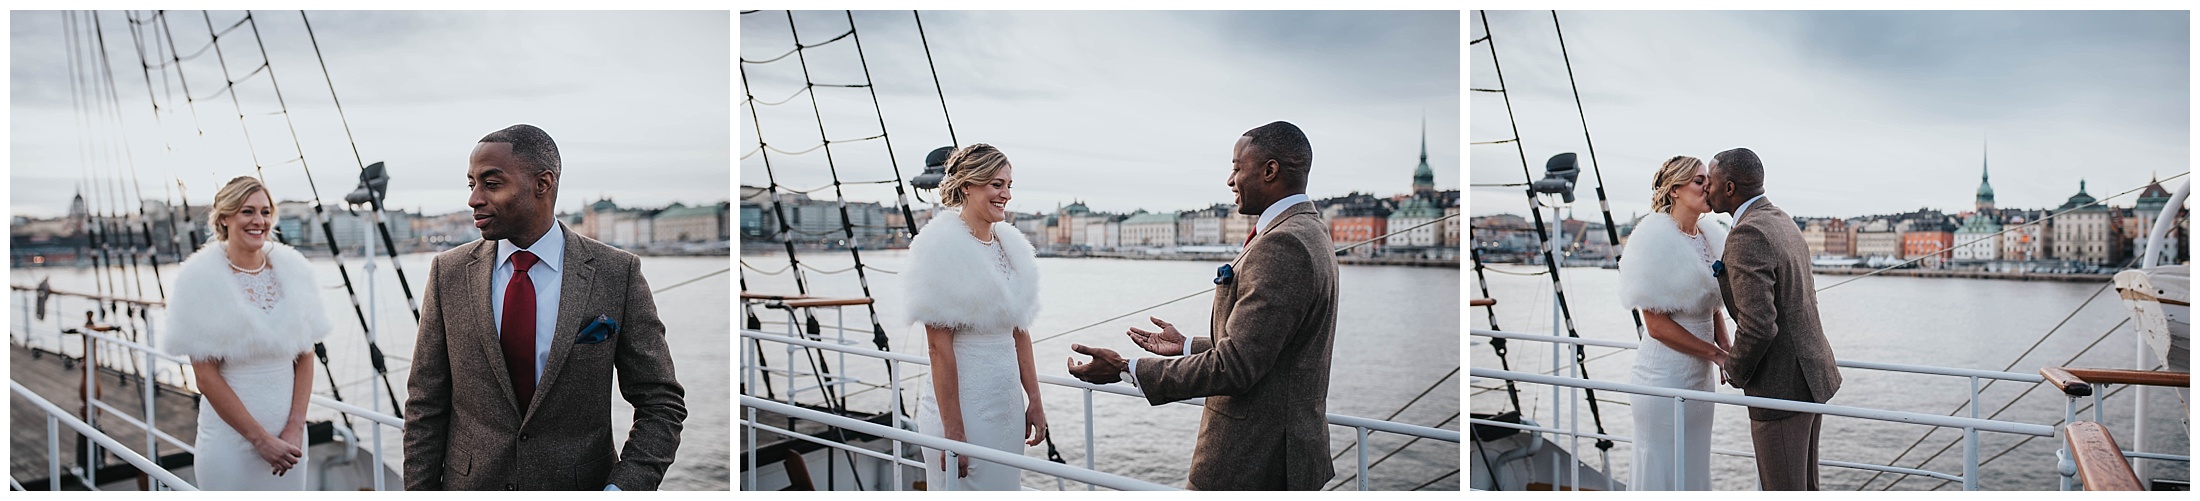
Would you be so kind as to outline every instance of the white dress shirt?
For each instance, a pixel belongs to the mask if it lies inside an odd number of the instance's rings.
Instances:
[[[1748,207],[1765,196],[1764,194],[1760,194],[1746,201],[1737,207],[1733,214],[1734,218],[1735,224],[1739,224],[1740,219]]]
[[[1300,193],[1285,197],[1273,203],[1262,211],[1253,229],[1256,235],[1267,226],[1285,210],[1296,204],[1310,202],[1310,198],[1306,194]],[[1123,378],[1131,382],[1135,386],[1139,385],[1135,379],[1136,372],[1137,358],[1126,357],[1128,361],[1128,376]],[[1155,355],[1172,356],[1180,356],[1185,354],[1180,352],[1167,354],[1157,353]],[[1184,347],[1188,349],[1190,338],[1186,337]]]
[[[1256,234],[1262,231],[1276,218],[1280,216],[1283,211],[1296,204],[1310,202],[1309,197],[1302,193],[1285,197],[1273,203],[1262,211],[1253,230]]]
[[[535,375],[538,385],[553,344],[556,318],[559,310],[565,237],[559,225],[553,223],[547,232],[535,241],[531,248],[521,248],[508,239],[497,242],[497,262],[492,277],[492,305],[496,322],[500,329],[503,324],[506,289],[513,275],[514,267],[510,257],[518,251],[525,250],[535,255],[540,261],[529,268],[528,275],[535,289],[536,304],[535,313]]]

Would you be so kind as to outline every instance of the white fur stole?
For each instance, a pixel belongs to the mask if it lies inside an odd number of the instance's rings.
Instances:
[[[1013,328],[1029,328],[1038,313],[1038,276],[1034,248],[1014,226],[1004,222],[993,224],[995,240],[1005,250],[1012,273],[1005,281],[988,253],[994,252],[973,237],[959,210],[943,210],[936,213],[910,244],[911,262],[901,276],[905,282],[906,322],[940,326],[953,326],[979,333],[1008,334]]]
[[[1688,239],[1680,231],[1669,214],[1653,212],[1639,221],[1624,248],[1620,266],[1620,296],[1622,304],[1630,308],[1664,312],[1702,312],[1718,308],[1722,302],[1718,282]],[[1703,214],[1696,224],[1707,244],[1709,255],[1716,261],[1722,254],[1728,229],[1716,214]]]
[[[270,241],[265,243],[269,264],[281,290],[281,297],[272,309],[264,310],[249,302],[239,282],[232,275],[224,241],[207,244],[184,261],[171,288],[166,326],[158,344],[170,354],[197,359],[244,359],[292,356],[307,351],[331,331],[332,325],[321,299],[320,288],[310,268],[311,263],[299,252],[285,245]]]

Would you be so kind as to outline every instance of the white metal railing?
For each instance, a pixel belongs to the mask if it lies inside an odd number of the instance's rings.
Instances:
[[[2024,435],[2052,437],[2057,433],[2053,427],[2033,424],[1864,408],[1669,388],[1490,369],[1470,369],[1471,376],[1572,388],[1609,391],[1674,399],[1675,405],[1675,436],[1683,435],[1687,411],[1684,404],[1691,400],[1739,406],[1859,418],[1863,419],[1964,429],[1965,471],[1960,477],[1949,474],[1927,474],[1932,477],[1962,481],[1966,490],[1978,490],[1979,432],[1983,431]],[[1675,448],[1675,465],[1688,465],[1684,448]],[[1472,423],[1506,426],[1511,424],[1477,419]],[[1580,432],[1551,429],[1551,433],[1576,435]],[[1677,484],[1686,468],[1674,468]]]
[[[155,370],[155,359],[173,362],[176,367],[190,367],[190,359],[167,353],[147,345],[99,332],[70,329],[67,333],[81,336],[95,344],[86,348],[89,359],[78,365],[86,371],[87,381],[96,381],[100,345],[110,346],[128,353],[142,354],[138,359],[143,376],[140,381],[144,417],[140,419],[99,400],[98,392],[88,392],[87,404],[98,412],[91,412],[95,418],[104,414],[111,414],[130,426],[145,431],[147,451],[158,457],[158,440],[167,442],[187,452],[196,453],[195,444],[188,444],[158,429],[159,420],[155,397],[157,375],[171,370],[165,367]],[[311,403],[345,414],[365,418],[375,423],[372,443],[364,446],[354,443],[348,445],[352,447],[367,447],[378,461],[384,460],[383,427],[402,429],[403,421],[399,417],[313,394]],[[88,425],[80,427],[71,426],[127,460],[132,457],[144,458],[135,452],[121,446],[119,441]],[[385,469],[377,465],[374,469],[373,484],[375,490],[386,490]],[[20,385],[11,381],[15,390],[55,410],[60,410]],[[58,461],[58,437],[49,437],[49,459]],[[141,469],[151,468],[160,471],[155,476],[166,475],[173,479],[173,475],[150,461],[143,464],[133,461]],[[86,485],[96,485],[95,473],[87,472]],[[381,402],[381,391],[371,392],[378,407]],[[58,487],[59,469],[55,466],[53,483]],[[84,422],[62,412],[62,417],[77,423]],[[55,418],[49,412],[49,428]]]
[[[1916,414],[1922,416],[1962,419],[2026,426],[2032,431],[2046,430],[2045,436],[2054,436],[2053,427],[2001,421],[1989,421],[1978,418],[1980,387],[1979,380],[1984,379],[2039,383],[2044,379],[2036,374],[1873,362],[1836,360],[1836,364],[1841,367],[1904,373],[1964,377],[1969,380],[1968,403],[1971,418]],[[1984,427],[1965,426],[1956,422],[1931,423],[1887,418],[1883,413],[1898,412],[1840,406],[1830,406],[1857,411],[1867,416],[1830,412],[1823,413],[1870,419],[1966,429],[1966,472],[1962,476],[1917,469],[1820,459],[1820,465],[1925,476],[1964,483],[1967,490],[1976,489],[1977,469],[1976,430],[2012,432]],[[1479,329],[1471,329],[1471,336],[1622,349],[1638,349],[1641,343],[1628,341],[1591,339]],[[1543,427],[1534,427],[1482,419],[1469,419],[1473,424],[1477,424],[1596,439],[1632,442],[1626,438],[1603,434]],[[1565,365],[1569,360],[1554,360],[1552,374],[1529,374],[1539,378],[1554,378],[1563,384],[1552,384],[1554,395],[1560,388],[1577,389],[1606,389],[1574,382],[1588,381],[1577,377],[1560,377],[1555,375],[1568,369],[1580,370],[1579,365]],[[1712,452],[1730,456],[1755,457],[1752,453],[1722,449]],[[1470,374],[1479,377],[1488,377],[1483,373],[1528,374],[1505,371],[1474,370]],[[1602,384],[1617,384],[1628,387],[1672,391],[1686,391],[1667,388],[1640,387],[1618,383],[1595,382]],[[1626,389],[1609,389],[1621,393],[1650,394]],[[1736,404],[1754,407],[1777,408],[1773,405]],[[1687,397],[1656,394],[1684,401]],[[1716,399],[1696,398],[1697,400],[1724,403]],[[1553,349],[1553,357],[1557,359],[1561,350]],[[1496,377],[1515,381],[1532,382],[1522,379]],[[1677,409],[1676,414],[1685,414],[1685,409]],[[1574,411],[1578,423],[1579,409]],[[1578,470],[1574,476],[1578,484]],[[1772,399],[1776,402],[1794,402]],[[1697,392],[1712,395],[1717,393]]]
[[[1457,443],[1461,441],[1460,431],[1420,426],[1331,413],[1325,415],[1330,425],[1355,428],[1358,457],[1358,487],[1365,491],[1369,464],[1366,452],[1368,432],[1377,431]],[[900,395],[900,364],[929,365],[929,360],[922,357],[849,346],[844,343],[821,341],[742,328],[740,337],[886,360],[889,367],[890,392]],[[1086,452],[1084,470],[1092,470],[1096,450],[1094,422],[1091,418],[1094,393],[1106,393],[1143,399],[1143,393],[1129,384],[1095,385],[1071,378],[1042,374],[1038,376],[1040,383],[1078,389],[1083,393]],[[759,378],[768,377],[747,343],[737,343],[742,345],[743,357],[741,368],[745,387],[755,388]],[[901,417],[895,413],[894,426],[890,427],[849,419],[845,428],[884,437],[889,435],[871,432],[890,428],[900,432]],[[751,458],[748,485],[755,485],[756,460],[755,435],[751,432],[748,447]],[[1190,399],[1173,403],[1203,406],[1204,399]],[[769,402],[743,394],[744,408],[752,400]],[[1014,457],[1054,466],[1049,462],[1009,454]],[[896,439],[893,447],[899,452],[902,440]],[[1001,462],[1021,469],[1026,464]],[[896,468],[896,483],[898,488],[900,468]],[[1086,482],[1114,488],[1119,487],[1102,483]],[[789,432],[773,430],[784,435]],[[790,324],[790,331],[798,327]],[[1048,472],[1032,468],[1026,470]]]
[[[149,486],[155,490],[199,490],[152,461],[132,451],[115,439],[101,432],[18,383],[10,381],[11,392],[29,402],[46,416],[47,430],[49,490],[56,491],[61,489],[62,471],[60,464],[59,425],[65,425],[102,446],[110,449],[113,454],[147,474],[154,482]],[[88,478],[85,485],[96,490],[96,485]]]

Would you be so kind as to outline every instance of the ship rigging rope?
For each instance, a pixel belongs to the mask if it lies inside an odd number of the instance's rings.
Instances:
[[[1539,245],[1550,254],[1546,267],[1552,282],[1556,305],[1568,337],[1580,338],[1571,314],[1571,310],[1560,281],[1557,244],[1552,241],[1542,217],[1542,212],[1537,206],[1536,194],[1532,188],[1522,191],[1529,201]],[[1531,182],[1535,180],[1529,166],[1517,121],[1508,92],[1497,93],[1503,99],[1516,153],[1520,162],[1524,180]],[[1486,10],[1479,10],[1484,33],[1482,39],[1489,44],[1490,57],[1499,88],[1511,89],[1504,79],[1499,54]],[[1598,434],[1606,434],[1599,405],[1593,389],[1582,389],[1583,395],[1588,402],[1594,426]],[[1574,367],[1584,379],[1590,377],[1585,362],[1585,348],[1577,343],[1573,348]],[[1600,452],[1607,454],[1614,444],[1612,440],[1600,439],[1594,443]],[[1633,314],[1640,333],[1642,324],[1638,314]],[[1569,82],[1573,78],[1569,69]]]
[[[172,58],[158,59],[157,63],[140,63],[147,69],[163,68],[179,65],[183,61],[195,59],[207,53],[219,39],[227,35],[245,24],[242,18],[238,22],[214,34],[206,45],[200,47],[188,55],[177,55]],[[162,31],[147,20],[138,19],[132,11],[125,14],[134,31],[136,26],[143,25],[151,27],[157,31]],[[157,11],[153,14],[153,18],[165,19],[165,11]]]
[[[2013,451],[2027,443],[2039,437],[2028,435],[2009,447],[1981,461],[1980,466],[1987,464]],[[2101,400],[2105,402],[2108,398],[2120,393],[2127,389],[2135,387],[2135,385],[2121,385],[2103,395]],[[2087,403],[2075,412],[2081,415],[2095,407],[2093,403]],[[1941,483],[1937,484],[1929,490],[1938,490],[1952,482],[1944,479]],[[2152,370],[2159,371],[2165,367],[2157,364]],[[2059,428],[2065,422],[2058,420],[2055,426]]]
[[[161,131],[162,153],[161,164],[169,177],[174,177],[173,142],[169,140],[161,107],[153,86],[151,75],[152,67],[143,63],[148,60],[146,51],[147,37],[140,32],[141,27],[154,30],[133,12],[124,12],[130,27],[130,35],[140,63],[141,75],[145,82],[148,99],[152,104],[152,110],[157,130]],[[177,243],[177,238],[182,231],[176,223],[173,191],[163,189],[163,202],[167,208],[167,220],[170,233],[170,252],[175,261],[179,262],[183,259],[182,250]],[[148,225],[146,235],[150,251],[157,255],[159,244],[151,241],[151,231]],[[159,45],[154,43],[153,48],[156,60],[161,52]],[[162,67],[164,90],[166,82],[166,68]],[[133,172],[133,183],[137,182],[140,178]],[[155,270],[158,283],[158,266],[156,261]],[[143,198],[141,185],[139,197]],[[161,183],[165,189],[167,183]]]
[[[1604,180],[1601,173],[1601,167],[1586,118],[1586,114],[1565,43],[1557,10],[1550,10],[1557,39],[1581,125],[1590,163],[1598,184],[1595,190],[1601,214],[1604,220],[1607,242],[1614,243],[1620,242],[1615,219],[1612,214]],[[1638,333],[1646,331],[1646,326],[1639,311],[1630,309],[1629,313]]]
[[[1033,340],[1032,344],[1036,344],[1111,322],[1137,314],[1179,302],[1188,299],[1213,292],[1213,287],[1206,287],[1194,292],[1164,301],[1071,329]],[[1457,217],[1457,213],[1436,218],[1426,222],[1387,233],[1376,237],[1337,247],[1331,253],[1340,252],[1386,239],[1390,237]]]
[[[652,295],[658,294],[686,285],[698,282],[708,278],[727,273],[731,269],[730,267],[710,272],[667,286],[651,291]]]
[[[2005,372],[2013,368],[2104,293],[2114,282],[2105,283],[2063,319],[2002,368]],[[2059,365],[2066,366],[2104,340],[2117,329],[2129,322],[2128,317],[2097,338],[2084,349]],[[1890,465],[1900,461],[1939,429],[1934,427],[1922,434],[1894,458],[1887,461]],[[2040,385],[2033,385],[2017,396],[2011,399],[1991,415],[1989,419],[2000,414]],[[1953,416],[1971,404],[1968,402],[1958,405],[1944,414]],[[1921,466],[1949,450],[1944,447],[1925,460],[1917,463]],[[1884,474],[1877,473],[1859,485],[1859,491]],[[1978,390],[1982,394],[2000,380],[1990,380]],[[1890,481],[1889,487],[1909,476],[1901,475]]]
[[[2056,212],[2035,220],[2004,229],[2000,231],[1910,259],[1900,263],[1880,268],[1868,273],[1831,285],[1817,289],[1817,292],[1821,292],[1929,258],[1990,239],[1996,238],[2005,233],[2036,225],[2071,212],[2106,203],[2107,201],[2125,196],[2143,190],[2154,183],[2142,185],[2108,197],[2098,199],[2092,202]],[[2155,182],[2174,180],[2187,175],[2189,170]]]

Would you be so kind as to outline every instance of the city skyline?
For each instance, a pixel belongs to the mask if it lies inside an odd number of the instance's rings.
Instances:
[[[70,45],[87,43],[84,32],[67,38],[63,11],[18,11],[11,16],[11,214],[38,217],[60,216],[79,189],[111,210],[136,211],[134,203],[113,208],[111,200],[151,199],[204,204],[232,176],[260,174],[277,198],[335,202],[355,187],[360,163],[385,162],[391,177],[387,205],[438,212],[466,208],[466,157],[479,137],[517,122],[538,125],[557,140],[563,162],[559,210],[574,210],[604,194],[643,205],[728,199],[731,157],[729,12],[308,11],[318,54],[297,11],[252,11],[254,21],[224,36],[221,48],[237,92],[226,92],[221,65],[207,44],[210,23],[217,32],[245,18],[243,11],[168,11],[170,32],[141,28],[134,34],[124,12],[99,11],[114,87],[112,104],[97,100],[98,117],[79,112],[72,100]],[[184,61],[141,71],[133,35],[148,39],[145,58],[168,59],[168,36]],[[253,32],[265,39],[270,69],[253,72],[261,58]],[[328,84],[332,79],[343,108],[340,120]],[[237,114],[249,115],[250,149]],[[294,160],[302,149],[313,179]],[[282,103],[277,103],[269,78],[280,84]],[[82,11],[76,29],[90,31]],[[152,102],[162,106],[157,127]],[[105,75],[89,81],[104,87]],[[287,106],[290,120],[276,113]]]
[[[1968,207],[1979,180],[1981,163],[1991,157],[1993,185],[2003,207],[2053,208],[2075,193],[2082,177],[2091,195],[2102,198],[2189,170],[2189,22],[2184,12],[1560,12],[1566,43],[1615,219],[1648,212],[1649,177],[1663,160],[1677,154],[1704,158],[1733,147],[1750,147],[1764,159],[1768,195],[1795,216],[1847,216]],[[1549,12],[1498,12],[1488,17],[1532,173],[1540,178],[1544,159],[1563,151],[1583,154],[1577,196],[1593,202],[1598,184]],[[1475,146],[1469,178],[1477,184],[1521,182],[1520,158],[1511,144]],[[1512,137],[1503,96],[1477,92],[1469,140],[1490,141]],[[1525,199],[1515,187],[1475,187],[1470,214],[1526,213]],[[1471,87],[1498,88],[1486,43],[1470,50]],[[1484,36],[1480,12],[1468,18],[1471,37]]]
[[[1460,13],[1453,11],[1379,12],[920,12],[925,37],[920,38],[911,12],[853,12],[863,52],[859,62],[853,38],[823,43],[849,30],[849,13],[803,11],[791,13],[804,44],[824,44],[801,53],[811,82],[847,84],[874,81],[880,112],[865,89],[824,88],[802,93],[805,70],[796,64],[787,12],[766,11],[741,15],[741,47],[741,91],[771,105],[739,105],[741,178],[746,186],[780,185],[802,191],[832,184],[833,174],[822,150],[792,155],[818,146],[821,133],[810,99],[823,111],[834,164],[851,200],[897,201],[892,184],[854,184],[917,177],[927,151],[953,143],[989,143],[1002,149],[1017,168],[1015,196],[1026,204],[1049,207],[1080,199],[1095,210],[1128,212],[1132,207],[1193,206],[1180,200],[1231,200],[1226,181],[1232,144],[1246,130],[1276,120],[1290,121],[1306,131],[1315,153],[1309,187],[1314,192],[1388,191],[1408,184],[1421,153],[1424,116],[1429,159],[1441,189],[1460,187],[1459,124]],[[893,156],[882,141],[856,141],[879,134],[882,114]],[[925,191],[908,200],[919,207],[937,198]],[[771,150],[757,151],[758,125]],[[831,200],[830,188],[811,195]]]

